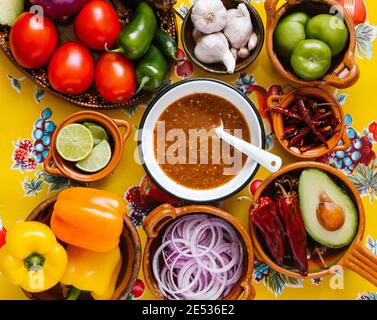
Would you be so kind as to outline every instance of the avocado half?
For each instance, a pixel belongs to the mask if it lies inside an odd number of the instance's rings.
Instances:
[[[302,215],[305,223],[306,229],[310,236],[316,241],[322,245],[331,248],[341,248],[347,246],[352,242],[356,235],[358,227],[358,215],[357,210],[350,196],[341,189],[327,174],[320,170],[316,169],[307,169],[302,172],[299,181],[299,196]],[[322,200],[325,197],[330,201],[332,206],[336,207],[338,212],[343,212],[344,216],[344,220],[341,226],[335,230],[330,230],[324,227],[324,223],[320,221],[318,208],[323,205]]]

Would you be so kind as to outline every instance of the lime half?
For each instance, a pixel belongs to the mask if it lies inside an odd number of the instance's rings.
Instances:
[[[57,137],[56,145],[59,155],[64,159],[68,161],[76,162],[85,159],[91,152],[93,148],[93,137],[90,131],[84,126],[80,124],[71,124],[62,128],[59,133]]]
[[[91,173],[96,172],[106,167],[110,161],[112,156],[111,148],[109,142],[103,139],[99,144],[95,146],[89,156],[75,165],[80,169],[85,172]]]
[[[90,122],[86,122],[82,124],[89,129],[92,134],[94,141],[94,145],[96,145],[100,143],[103,140],[109,141],[109,136],[106,130],[101,126],[95,123]]]

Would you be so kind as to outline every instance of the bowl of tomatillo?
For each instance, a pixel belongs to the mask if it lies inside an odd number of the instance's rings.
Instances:
[[[269,0],[264,3],[267,14],[267,31],[266,42],[268,55],[275,69],[288,80],[296,84],[313,86],[328,85],[338,88],[347,88],[356,83],[359,78],[359,69],[355,61],[356,36],[354,23],[351,18],[338,2],[333,0],[307,1],[298,0],[290,1],[278,8],[278,0]]]

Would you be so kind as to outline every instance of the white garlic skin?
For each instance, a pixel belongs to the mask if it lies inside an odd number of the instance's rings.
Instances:
[[[224,34],[220,32],[212,34],[203,36],[197,43],[195,48],[194,53],[197,59],[206,64],[218,63],[222,63],[226,66],[228,74],[234,73],[235,68],[236,64],[236,60],[233,55],[229,48],[229,44]]]
[[[250,38],[248,44],[248,49],[249,51],[253,51],[257,46],[258,42],[258,38],[256,33],[253,33]]]
[[[226,9],[221,0],[196,0],[191,13],[191,19],[194,25],[195,29],[205,34],[210,34],[222,31],[227,23],[227,17],[228,13]]]
[[[245,47],[241,48],[238,52],[238,57],[241,59],[245,59],[249,57],[250,56],[250,52],[249,52],[248,48]]]
[[[253,32],[253,27],[249,11],[247,7],[244,3],[238,5],[237,9],[232,9],[228,10],[227,22],[223,32],[229,41],[232,47],[238,49],[242,48],[246,46]]]

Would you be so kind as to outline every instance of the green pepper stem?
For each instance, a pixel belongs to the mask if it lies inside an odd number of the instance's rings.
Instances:
[[[105,51],[111,53],[120,53],[124,54],[125,52],[125,50],[121,47],[120,47],[116,49],[111,49],[113,50],[108,49],[107,44],[105,46]]]
[[[81,290],[74,287],[72,287],[70,291],[69,295],[66,300],[77,300],[81,294],[82,292]]]
[[[37,253],[33,253],[24,259],[24,265],[28,271],[32,271],[40,269],[43,267],[45,260],[45,258],[41,255]]]
[[[135,95],[136,95],[142,91],[147,83],[152,79],[148,76],[144,76],[141,80],[139,86],[139,87],[134,94]]]

